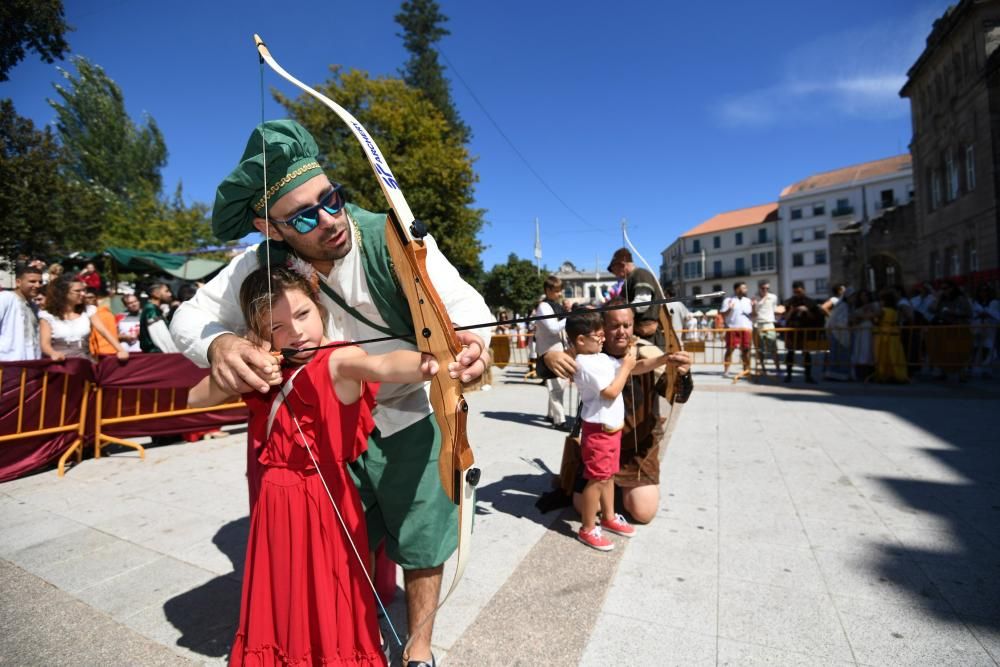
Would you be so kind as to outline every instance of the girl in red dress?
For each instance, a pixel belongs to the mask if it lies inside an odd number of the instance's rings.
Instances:
[[[362,503],[345,466],[364,452],[373,423],[371,415],[378,381],[409,383],[431,378],[438,369],[434,357],[409,350],[368,357],[360,348],[351,346],[297,354],[283,366],[281,383],[266,394],[255,392],[242,396],[250,410],[248,462],[250,524],[243,582],[240,619],[230,656],[230,665],[384,665],[373,594],[362,559],[369,553]],[[250,337],[271,342],[271,349],[303,349],[328,343],[324,335],[325,311],[314,288],[300,275],[283,268],[272,268],[269,282],[265,268],[248,275],[241,288],[240,301]],[[208,377],[188,393],[191,407],[217,404],[232,397]]]

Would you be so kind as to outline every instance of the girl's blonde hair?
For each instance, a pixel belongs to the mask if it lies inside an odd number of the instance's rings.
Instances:
[[[263,341],[271,341],[271,317],[270,312],[272,301],[280,297],[290,290],[299,290],[308,296],[317,307],[325,327],[327,316],[327,310],[320,301],[318,292],[306,278],[288,268],[272,265],[269,282],[267,269],[262,266],[248,275],[242,284],[239,297],[240,305],[249,333]]]

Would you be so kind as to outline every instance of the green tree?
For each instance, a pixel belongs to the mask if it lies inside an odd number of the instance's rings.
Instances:
[[[168,158],[164,138],[154,120],[148,115],[143,126],[137,126],[127,114],[121,89],[101,68],[80,56],[71,60],[77,69],[77,76],[59,68],[68,85],[54,85],[61,101],[48,100],[56,112],[56,127],[70,160],[70,169],[80,181],[103,187],[124,201],[127,207],[131,199],[140,199],[151,190],[158,195],[162,184],[161,170]]]
[[[66,187],[79,198],[67,202],[64,213],[72,219],[97,222],[96,231],[77,250],[98,250],[111,246],[166,252],[194,250],[206,244],[211,237],[207,206],[203,204],[185,205],[180,184],[171,200],[162,198],[162,170],[167,158],[166,142],[153,118],[147,116],[142,125],[137,125],[127,113],[121,89],[100,67],[81,57],[73,58],[76,75],[60,70],[67,84],[54,86],[61,101],[48,100],[56,112],[56,128],[63,146],[64,161],[62,172]]]
[[[69,50],[69,46],[64,37],[65,33],[73,29],[64,20],[63,4],[61,0],[4,0],[0,5],[0,77],[0,81],[7,81],[10,70],[25,57],[25,48],[34,50],[46,64],[58,59],[62,59]]]
[[[478,178],[473,169],[473,160],[439,111],[422,95],[399,79],[385,78],[371,79],[366,73],[355,70],[341,73],[339,67],[331,66],[331,78],[315,88],[351,111],[373,138],[385,156],[415,216],[426,224],[443,252],[462,275],[474,280],[481,272],[480,254],[482,247],[477,236],[483,224],[484,211],[473,207],[473,187]],[[304,95],[292,99],[276,94],[277,100],[286,107],[290,115],[312,133],[325,156],[324,165],[331,178],[345,185],[350,200],[369,210],[386,210],[386,203],[363,150],[344,123],[314,98]]]
[[[50,128],[37,129],[31,120],[18,115],[11,100],[3,100],[0,104],[0,182],[5,184],[0,190],[0,258],[9,265],[20,255],[50,259],[61,256],[72,250],[91,250],[96,236],[95,219],[83,214],[86,209],[94,204],[88,194],[70,186],[61,175],[65,156]]]
[[[530,260],[518,258],[516,254],[510,253],[506,264],[498,264],[485,274],[483,281],[483,296],[492,309],[503,308],[522,315],[533,310],[543,292],[544,279]]]
[[[434,0],[405,0],[401,6],[401,12],[395,16],[395,20],[403,29],[403,34],[396,34],[403,39],[403,43],[410,56],[400,73],[407,84],[422,91],[437,109],[441,111],[461,143],[466,145],[471,137],[471,130],[461,119],[451,97],[449,82],[445,77],[434,44],[451,33],[442,26],[449,19],[440,12],[439,4]]]

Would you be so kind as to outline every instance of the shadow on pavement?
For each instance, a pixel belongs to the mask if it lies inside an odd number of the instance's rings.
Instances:
[[[971,399],[963,392],[945,393],[932,399],[895,396],[775,393],[761,392],[785,402],[818,402],[894,414],[951,445],[947,447],[922,448],[919,455],[955,472],[948,481],[936,481],[941,475],[932,473],[902,477],[873,477],[905,504],[903,520],[912,520],[901,543],[886,545],[873,565],[879,576],[908,589],[913,601],[943,620],[994,629],[1000,628],[1000,454],[995,427],[995,412],[1000,403],[994,399]],[[914,564],[927,578],[913,576]]]
[[[546,520],[543,514],[535,507],[535,503],[541,494],[552,489],[552,481],[555,474],[541,459],[522,459],[537,468],[539,472],[509,475],[493,483],[476,488],[476,514],[485,515],[497,512],[520,518],[525,518],[547,527],[551,523],[551,519]],[[483,503],[490,505],[484,508]]]
[[[205,656],[220,657],[228,655],[239,617],[241,597],[241,585],[250,518],[245,517],[222,526],[213,538],[213,542],[233,563],[234,573],[217,577],[203,585],[172,598],[164,604],[164,612],[167,619],[181,634],[177,641],[178,645]]]
[[[544,416],[520,412],[502,411],[484,411],[480,414],[487,418],[507,422],[512,422],[552,429],[550,422]]]

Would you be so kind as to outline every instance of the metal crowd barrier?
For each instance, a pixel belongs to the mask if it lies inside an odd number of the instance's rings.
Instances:
[[[959,325],[904,325],[883,329],[876,325],[869,327],[832,327],[799,328],[779,327],[774,329],[776,351],[779,363],[784,367],[789,340],[801,338],[803,351],[822,354],[821,367],[850,370],[856,337],[870,335],[871,358],[874,362],[876,342],[881,337],[898,336],[909,370],[939,370],[949,372],[990,371],[999,359],[996,350],[1000,349],[1000,325],[963,324]],[[727,329],[723,328],[682,329],[678,333],[685,350],[689,352],[695,365],[718,365],[724,362]],[[494,365],[503,368],[507,366],[530,366],[533,362],[532,333],[499,333],[492,336],[490,347]],[[760,330],[752,330],[751,352],[755,373],[760,373],[760,353],[770,351],[761,349]],[[842,349],[831,349],[831,337],[850,342]],[[740,352],[734,352],[732,363],[741,364]]]
[[[69,360],[59,365],[46,362],[6,362],[0,365],[0,481],[14,478],[50,461],[58,454],[58,476],[63,477],[67,459],[75,453],[77,462],[81,461],[86,434],[88,398],[93,384],[89,363]]]
[[[75,454],[78,463],[82,460],[83,447],[93,438],[95,458],[101,458],[104,446],[115,444],[135,449],[143,459],[146,449],[128,437],[169,435],[213,429],[225,424],[241,423],[246,420],[245,404],[238,400],[225,404],[202,408],[187,408],[187,390],[207,373],[178,354],[141,354],[122,364],[112,357],[93,363],[86,359],[69,359],[60,363],[50,361],[6,362],[0,364],[0,481],[12,479],[45,466],[58,456],[58,476],[63,477],[67,459]]]
[[[860,348],[867,348],[867,352],[860,355],[867,363],[859,365],[874,365],[880,340],[898,339],[907,368],[919,370],[939,370],[947,372],[988,371],[996,364],[1000,325],[961,324],[957,325],[906,325],[881,328],[878,324],[870,327],[775,328],[775,348],[779,362],[784,365],[790,339],[802,342],[794,346],[797,352],[823,353],[822,367],[850,370],[859,356]],[[684,349],[691,353],[693,365],[723,364],[726,347],[726,333],[732,329],[709,328],[679,331]],[[750,351],[757,373],[762,351],[760,329],[752,331]],[[734,351],[731,362],[735,365],[742,362],[739,351]]]

